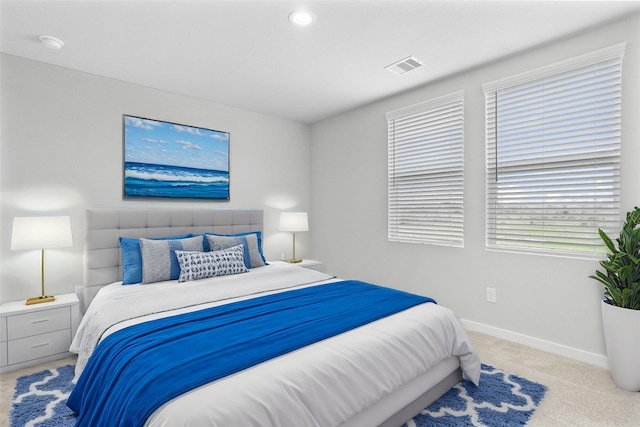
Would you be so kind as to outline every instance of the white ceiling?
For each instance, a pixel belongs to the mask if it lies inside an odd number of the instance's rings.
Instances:
[[[0,50],[6,53],[137,84],[307,123],[311,123],[358,106],[568,35],[614,20],[640,8],[639,1],[334,1],[95,1],[15,1],[1,0],[0,5]],[[383,67],[411,55],[423,60],[424,66],[404,75],[394,75]],[[318,19],[313,27],[297,28],[288,22],[288,13],[300,7],[312,10]],[[43,48],[37,37],[45,34],[60,38],[66,45],[59,51]]]

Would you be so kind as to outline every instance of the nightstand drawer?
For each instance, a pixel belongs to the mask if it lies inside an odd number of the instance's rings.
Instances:
[[[6,317],[0,317],[0,342],[6,342],[7,340],[7,324]]]
[[[12,364],[26,361],[62,353],[68,352],[71,342],[71,333],[70,329],[66,329],[44,334],[9,341],[8,346],[8,363]]]
[[[27,313],[8,317],[7,319],[8,327],[8,339],[11,340],[32,336],[63,329],[70,329],[70,307],[61,307],[58,308]]]
[[[8,364],[7,357],[7,342],[0,342],[0,367],[4,367]]]

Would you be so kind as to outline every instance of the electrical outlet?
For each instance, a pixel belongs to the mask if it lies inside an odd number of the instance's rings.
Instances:
[[[496,303],[497,303],[497,292],[495,288],[486,288],[486,298],[487,302]]]
[[[281,253],[281,260],[284,260],[285,258],[285,254],[283,253]]]

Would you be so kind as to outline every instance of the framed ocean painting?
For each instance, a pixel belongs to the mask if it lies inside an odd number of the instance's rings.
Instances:
[[[123,115],[124,171],[124,197],[151,197],[213,199],[228,200],[230,196],[229,189],[229,148],[230,134],[226,132],[127,115]]]

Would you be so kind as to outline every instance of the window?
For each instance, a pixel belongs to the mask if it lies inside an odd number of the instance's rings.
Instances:
[[[484,85],[486,101],[486,198],[486,248],[563,255],[595,256],[605,251],[598,234],[598,227],[608,231],[618,229],[620,209],[621,65],[625,46],[621,44],[527,73]]]
[[[463,247],[463,113],[464,91],[456,93],[387,113],[388,130],[388,241],[436,244]]]

